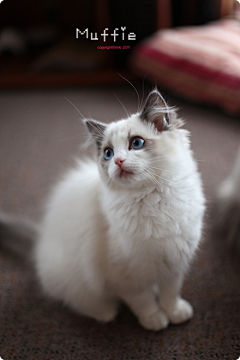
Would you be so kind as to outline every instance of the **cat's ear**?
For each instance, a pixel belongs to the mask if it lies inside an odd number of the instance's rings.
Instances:
[[[154,89],[148,96],[146,100],[142,111],[140,115],[140,118],[144,121],[153,123],[158,131],[161,132],[165,130],[168,130],[170,126],[170,118],[169,113],[168,106],[166,102],[162,96],[158,91],[157,89]]]
[[[95,141],[99,149],[101,147],[102,139],[103,141],[105,131],[107,127],[107,125],[91,119],[92,120],[85,119],[84,122],[87,127],[88,130]]]

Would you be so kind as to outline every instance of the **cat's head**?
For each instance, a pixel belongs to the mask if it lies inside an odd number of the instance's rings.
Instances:
[[[97,146],[99,171],[105,183],[111,186],[123,186],[129,188],[148,185],[148,183],[157,184],[157,179],[163,170],[167,170],[169,164],[169,160],[174,149],[173,143],[176,136],[173,135],[177,128],[182,125],[181,120],[177,119],[174,109],[167,106],[166,102],[157,90],[153,90],[147,98],[142,111],[126,119],[106,124],[93,120],[85,120],[86,125]]]

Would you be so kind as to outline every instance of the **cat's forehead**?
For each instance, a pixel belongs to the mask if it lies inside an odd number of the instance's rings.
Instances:
[[[118,139],[122,138],[123,140],[130,137],[130,136],[137,135],[143,135],[148,131],[147,127],[140,118],[138,114],[134,114],[136,115],[133,115],[127,119],[122,120],[110,123],[107,128],[105,135],[106,139],[114,141],[116,139]]]

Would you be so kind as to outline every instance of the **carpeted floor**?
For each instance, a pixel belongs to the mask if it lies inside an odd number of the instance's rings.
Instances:
[[[139,326],[136,319],[126,307],[122,306],[116,320],[106,325],[78,316],[60,304],[48,299],[42,294],[31,266],[4,251],[0,251],[0,357],[4,360],[20,359],[35,360],[82,360],[119,360],[140,359],[144,360],[219,359],[237,360],[240,355],[240,257],[226,248],[223,240],[214,234],[211,223],[215,192],[217,187],[231,168],[240,140],[240,119],[232,119],[216,111],[171,100],[170,104],[180,106],[179,114],[186,120],[186,126],[192,133],[192,146],[203,178],[208,204],[203,243],[184,285],[183,296],[192,303],[196,313],[190,322],[176,326],[172,325],[164,331],[155,333],[144,329]],[[65,98],[73,102],[85,117],[91,117],[105,122],[125,117],[124,110],[114,96],[114,92],[129,112],[135,112],[137,107],[136,95],[131,87],[125,88],[90,88],[77,90],[4,92],[0,93],[0,210],[29,217],[38,221],[41,217],[44,201],[50,189],[63,171],[73,164],[73,156],[83,154],[79,147],[84,138],[84,132],[78,112]]]

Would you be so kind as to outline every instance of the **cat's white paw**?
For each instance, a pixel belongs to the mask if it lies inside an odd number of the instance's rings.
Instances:
[[[110,306],[107,308],[103,309],[98,313],[100,314],[95,314],[94,318],[99,321],[102,322],[107,323],[111,321],[116,317],[118,309],[117,310],[117,306]]]
[[[191,305],[185,300],[180,298],[180,299],[177,300],[174,306],[166,310],[167,313],[171,322],[175,324],[181,323],[186,321],[190,319],[193,315],[193,309]]]
[[[79,312],[83,315],[90,317],[100,322],[107,323],[111,321],[116,317],[118,310],[118,302],[112,301],[101,301],[98,299],[94,302],[93,303],[93,298],[92,300],[91,307],[87,309],[80,309]]]
[[[149,330],[152,330],[157,331],[163,329],[167,327],[169,323],[169,320],[167,315],[163,310],[159,310],[159,311],[151,315],[142,317],[139,318],[139,323],[145,328]]]

